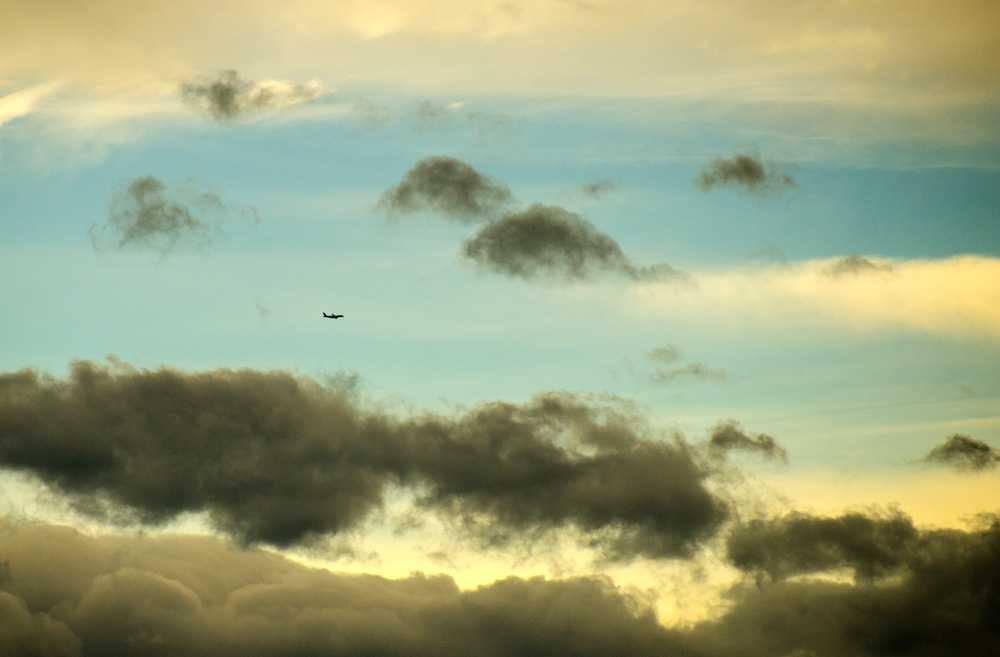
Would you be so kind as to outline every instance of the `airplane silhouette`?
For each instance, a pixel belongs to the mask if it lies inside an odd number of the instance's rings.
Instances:
[[[326,314],[324,311],[323,316],[325,318],[336,319],[344,317],[344,315],[332,314]]]

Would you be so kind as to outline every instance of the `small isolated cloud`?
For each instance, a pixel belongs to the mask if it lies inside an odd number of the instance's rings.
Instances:
[[[468,164],[454,158],[443,156],[432,156],[418,161],[404,176],[401,182],[383,193],[376,207],[390,214],[429,211],[440,211],[450,219],[466,224],[484,221],[512,201],[512,194],[504,184],[478,172]]]
[[[193,81],[183,82],[180,86],[181,98],[193,108],[208,115],[217,121],[225,123],[233,122],[245,116],[256,113],[276,110],[311,101],[329,94],[331,90],[316,81],[302,84],[278,80],[266,80],[258,83],[241,79],[236,70],[223,70],[214,78],[203,78]]]
[[[730,158],[715,158],[699,174],[695,181],[698,186],[704,193],[718,187],[734,187],[742,192],[762,196],[774,195],[796,186],[794,178],[777,164],[762,161],[757,155],[737,154]]]
[[[192,179],[175,185],[168,185],[150,174],[130,181],[115,192],[109,206],[109,219],[99,228],[92,226],[90,233],[95,249],[136,250],[151,250],[165,256],[179,248],[204,248],[210,244],[226,219],[234,216],[259,222],[257,211],[248,206],[233,210],[216,193],[202,190]]]
[[[612,180],[607,179],[603,179],[581,185],[581,191],[587,196],[595,198],[602,197],[617,187],[617,183]]]
[[[668,265],[642,266],[636,265],[626,256],[617,242],[580,216],[563,208],[535,203],[522,212],[507,215],[481,229],[474,237],[463,244],[463,255],[488,270],[514,277],[526,278],[548,277],[570,281],[586,280],[601,272],[620,274],[635,280],[653,280],[680,275]]]
[[[738,450],[758,453],[768,458],[776,458],[784,462],[788,461],[787,451],[777,443],[774,438],[766,434],[760,434],[752,435],[744,431],[741,425],[732,419],[718,424],[712,431],[708,445],[711,452],[720,455],[731,450]]]
[[[833,263],[824,270],[828,275],[836,277],[888,272],[892,271],[892,266],[887,263],[876,262],[864,257],[853,254]]]
[[[1000,464],[1000,453],[986,443],[961,434],[954,434],[943,443],[933,448],[924,458],[923,462],[950,465],[963,470],[973,470],[980,471],[995,468]]]
[[[711,368],[700,362],[691,362],[681,366],[676,366],[681,357],[680,349],[672,345],[666,345],[651,350],[646,353],[646,359],[656,368],[645,377],[650,381],[657,384],[669,384],[682,379],[693,379],[723,381],[729,377],[724,369]]]

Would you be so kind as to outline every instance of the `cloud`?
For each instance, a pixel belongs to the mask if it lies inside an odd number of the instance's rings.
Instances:
[[[633,292],[639,312],[656,312],[675,317],[691,317],[705,322],[714,330],[738,330],[797,331],[807,327],[826,331],[869,332],[901,329],[954,337],[1000,337],[1000,259],[967,255],[935,260],[892,260],[892,276],[843,275],[831,276],[829,272],[841,259],[803,261],[779,266],[692,272],[698,287],[679,287],[655,282],[637,286]]]
[[[954,434],[943,443],[933,448],[924,458],[924,462],[951,465],[964,470],[987,470],[997,467],[1000,462],[1000,454],[988,444],[961,434]]]
[[[840,276],[859,275],[892,271],[892,266],[886,263],[875,262],[867,258],[852,254],[833,263],[825,271],[830,275],[836,277]]]
[[[674,367],[681,358],[681,350],[674,345],[666,345],[651,350],[646,353],[646,359],[656,368],[642,376],[654,384],[670,384],[682,379],[694,379],[722,381],[728,379],[728,374],[725,370],[717,368],[711,368],[700,362],[695,361],[682,366]],[[631,369],[631,360],[625,359],[629,365]]]
[[[388,654],[400,655],[489,654],[499,657],[523,655],[603,655],[622,650],[636,655],[669,653],[674,641],[647,607],[599,576],[558,580],[509,578],[463,592],[449,576],[415,574],[397,581],[370,575],[346,575],[306,567],[272,553],[236,550],[218,539],[172,535],[150,538],[88,537],[65,527],[20,525],[7,520],[0,529],[0,552],[9,558],[12,579],[0,585],[0,609],[9,610],[0,642],[4,655],[47,655],[85,657],[144,654],[285,657],[304,654],[327,655]]]
[[[0,97],[0,127],[13,120],[31,113],[40,100],[62,87],[62,83],[56,82],[49,82],[32,86]]]
[[[88,536],[65,527],[0,521],[0,553],[6,557],[10,575],[0,585],[0,605],[6,622],[0,640],[4,654],[91,657],[113,654],[203,655],[269,657],[298,655],[411,654],[468,654],[591,657],[610,654],[750,657],[754,655],[992,655],[1000,648],[1000,634],[994,621],[1000,594],[1000,519],[976,530],[915,530],[904,516],[888,516],[790,519],[752,530],[782,562],[802,551],[804,570],[836,563],[872,565],[877,578],[852,582],[778,578],[734,587],[719,612],[689,628],[662,626],[646,603],[598,576],[557,579],[509,577],[471,590],[461,590],[449,576],[416,574],[393,580],[371,575],[351,575],[310,568],[270,552],[240,550],[213,538],[176,535],[148,537]],[[784,541],[802,541],[800,552]]]
[[[877,514],[854,512],[835,517],[819,517],[794,511],[782,517],[765,520],[757,519],[736,526],[726,540],[729,561],[742,570],[767,575],[773,582],[796,575],[838,570],[845,567],[851,568],[859,579],[870,580],[891,574],[903,567],[916,548],[919,533],[909,517],[896,510]]]
[[[738,450],[761,453],[767,458],[777,458],[786,463],[788,459],[786,450],[780,446],[774,438],[766,434],[759,434],[752,436],[745,432],[738,422],[731,419],[718,424],[713,430],[709,442],[710,451],[720,454],[730,450]]]
[[[1000,599],[1000,521],[994,516],[985,527],[970,531],[948,530],[914,530],[905,517],[891,514],[866,517],[862,514],[829,519],[792,518],[773,527],[775,534],[765,530],[760,538],[775,539],[777,549],[764,551],[782,561],[801,558],[802,569],[825,568],[835,563],[855,568],[862,579],[853,583],[818,580],[789,580],[739,587],[730,592],[731,608],[716,621],[700,624],[688,636],[691,646],[712,647],[707,654],[746,655],[902,655],[991,654],[1000,648],[1000,632],[993,621]],[[864,580],[866,568],[879,578],[875,581]]]
[[[581,189],[584,194],[591,197],[596,198],[602,197],[611,191],[617,188],[617,184],[615,181],[607,179],[603,179],[581,185]]]
[[[284,108],[312,101],[332,92],[317,81],[301,84],[277,80],[269,80],[258,83],[243,80],[235,70],[223,70],[215,79],[207,78],[184,82],[180,86],[181,98],[196,110],[206,113],[219,122],[232,122],[250,114]]]
[[[466,519],[477,535],[515,541],[519,535],[573,529],[611,558],[683,556],[714,534],[729,512],[725,504],[706,489],[707,470],[683,441],[649,435],[640,419],[560,393],[543,394],[523,406],[494,402],[455,417],[399,418],[360,406],[349,388],[321,384],[281,372],[219,371],[188,374],[172,370],[140,371],[119,363],[106,367],[78,361],[65,382],[27,370],[0,376],[0,447],[0,466],[33,474],[54,490],[69,497],[79,511],[107,520],[157,525],[187,512],[206,512],[214,526],[243,542],[285,546],[308,543],[320,537],[359,530],[382,510],[389,487],[410,491],[420,508]]]
[[[433,210],[441,212],[451,219],[466,224],[485,221],[513,200],[509,189],[500,182],[479,173],[469,165],[454,158],[443,156],[432,156],[418,161],[404,176],[399,184],[385,191],[378,202],[377,208],[390,214],[419,212]]]
[[[742,192],[763,196],[773,195],[796,186],[794,178],[775,164],[763,162],[757,155],[736,154],[731,159],[715,158],[700,172],[695,182],[704,193],[718,187],[735,187]]]
[[[483,227],[475,236],[463,244],[463,255],[488,270],[505,275],[524,278],[549,277],[570,281],[586,280],[600,272],[615,273],[636,280],[651,280],[676,277],[680,274],[667,265],[641,266],[635,264],[626,256],[617,242],[607,235],[599,231],[588,221],[578,215],[563,208],[535,203],[521,212],[506,215],[500,219]]]
[[[225,219],[234,215],[260,222],[255,208],[245,206],[236,211],[227,206],[217,194],[199,189],[194,181],[188,180],[176,185],[168,185],[151,175],[133,179],[115,192],[109,207],[109,218],[101,228],[92,227],[90,233],[95,248],[150,250],[158,252],[164,256],[178,248],[189,247],[197,249],[209,246]]]

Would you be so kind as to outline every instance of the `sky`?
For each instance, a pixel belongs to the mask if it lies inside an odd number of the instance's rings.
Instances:
[[[633,655],[823,657],[894,655],[994,655],[1000,645],[1000,370],[1000,5],[993,1],[593,0],[159,1],[0,0],[0,521],[0,653],[7,655]]]

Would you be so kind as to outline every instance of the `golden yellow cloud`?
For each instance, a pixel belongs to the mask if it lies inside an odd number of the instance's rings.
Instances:
[[[780,267],[694,272],[698,285],[685,289],[662,283],[635,286],[633,300],[640,312],[661,313],[666,316],[705,319],[723,330],[823,328],[830,331],[875,331],[904,329],[954,337],[986,337],[1000,340],[1000,259],[975,256],[961,256],[938,260],[873,261],[857,257],[857,261],[871,266],[850,266],[851,259],[814,260]]]

